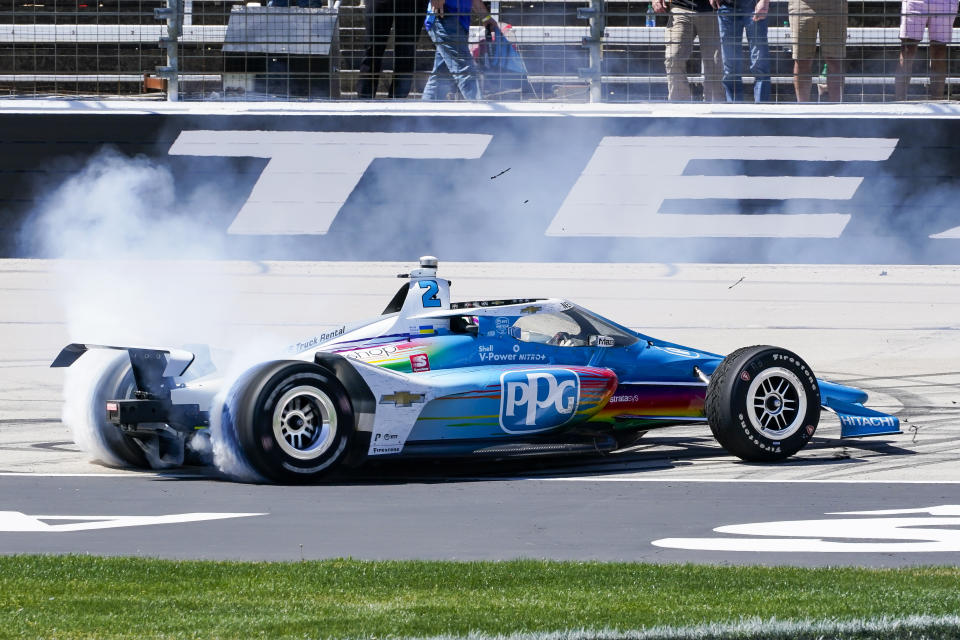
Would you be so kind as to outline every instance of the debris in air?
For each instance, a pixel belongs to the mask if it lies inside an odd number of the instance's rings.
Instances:
[[[728,289],[732,289],[734,287],[745,280],[745,276],[744,276],[739,279],[739,280],[729,287],[728,288]]]
[[[918,425],[911,425],[909,428],[913,435],[911,443],[916,443],[917,441],[917,436],[921,427]]]
[[[508,167],[499,173],[495,175],[490,178],[491,180],[496,178],[504,174],[510,170],[512,168]]]

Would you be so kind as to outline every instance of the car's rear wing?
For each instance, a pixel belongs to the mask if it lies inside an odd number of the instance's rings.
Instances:
[[[69,367],[87,351],[93,349],[127,350],[133,363],[136,359],[146,364],[151,360],[163,361],[164,367],[160,374],[164,377],[174,377],[181,376],[194,360],[195,354],[187,350],[119,346],[72,343],[63,348],[50,366],[54,368]]]
[[[118,346],[72,343],[63,348],[50,366],[54,368],[69,367],[88,351],[94,349],[108,349],[125,351],[128,353],[138,389],[159,396],[166,396],[172,387],[171,379],[182,375],[193,362],[196,354],[185,350]]]

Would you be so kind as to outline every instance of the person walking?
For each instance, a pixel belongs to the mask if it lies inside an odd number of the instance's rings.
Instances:
[[[449,77],[453,79],[463,97],[469,100],[477,100],[481,98],[477,69],[468,47],[469,32],[472,12],[482,16],[481,22],[484,26],[497,27],[497,22],[491,16],[482,0],[429,0],[428,13],[424,25],[436,48],[434,65],[423,92],[423,100],[444,100],[449,86]]]
[[[668,99],[672,101],[692,101],[692,94],[686,72],[687,62],[692,53],[694,38],[699,37],[703,74],[703,100],[707,102],[719,102],[725,99],[721,78],[722,67],[719,30],[717,17],[708,0],[653,0],[654,12],[670,14],[667,26],[667,41],[665,51],[665,66],[667,75]]]
[[[743,78],[744,58],[742,44],[743,35],[745,31],[749,47],[749,62],[748,71],[754,78],[754,102],[766,102],[771,100],[770,62],[767,15],[769,8],[769,0],[710,0],[711,5],[717,10],[723,63],[723,85],[727,101],[732,102],[741,101],[744,97]]]

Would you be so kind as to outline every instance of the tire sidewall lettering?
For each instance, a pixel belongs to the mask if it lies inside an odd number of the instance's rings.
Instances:
[[[345,458],[354,429],[352,404],[345,390],[333,374],[311,363],[297,362],[274,362],[249,372],[242,384],[238,383],[230,393],[232,406],[237,406],[243,415],[238,415],[234,423],[245,457],[262,474],[272,479],[305,482],[313,480]],[[301,385],[311,385],[326,394],[332,401],[337,420],[333,441],[326,450],[309,460],[296,459],[286,453],[276,440],[273,430],[273,414],[277,403],[288,390]]]
[[[815,431],[820,411],[820,396],[817,382],[811,368],[797,355],[778,347],[755,346],[739,349],[727,356],[715,372],[708,391],[708,400],[704,405],[710,407],[707,417],[714,435],[727,451],[748,461],[773,461],[789,457],[808,443]],[[773,434],[765,435],[755,428],[749,412],[755,410],[752,399],[747,397],[752,382],[770,368],[782,368],[796,376],[799,388],[806,396],[807,403],[801,427],[785,437],[775,438]]]

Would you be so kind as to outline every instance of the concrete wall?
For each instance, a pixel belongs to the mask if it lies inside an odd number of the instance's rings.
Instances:
[[[953,264],[960,261],[960,123],[953,114],[912,117],[836,113],[678,113],[520,111],[456,111],[359,112],[297,109],[259,113],[249,104],[241,112],[223,108],[107,108],[100,105],[0,113],[0,257],[106,256],[114,251],[131,252],[128,224],[168,239],[182,233],[184,243],[168,242],[171,254],[255,259],[402,260],[429,252],[448,260]],[[74,241],[77,224],[95,229],[101,242]],[[121,172],[131,166],[141,169],[130,181]],[[68,242],[57,242],[58,225],[64,226]]]

